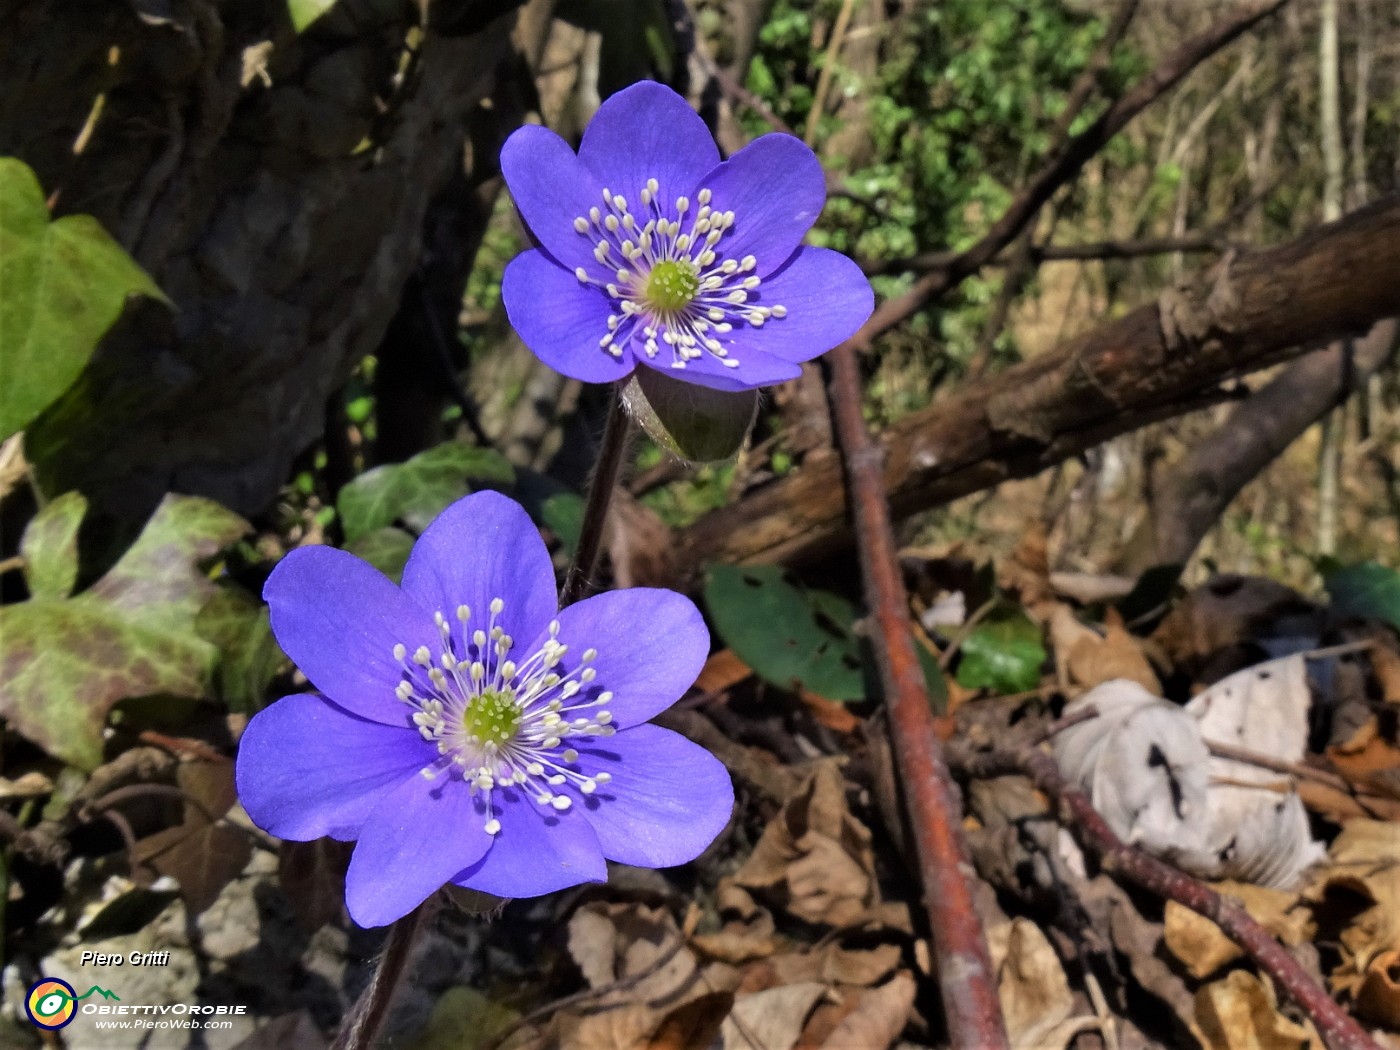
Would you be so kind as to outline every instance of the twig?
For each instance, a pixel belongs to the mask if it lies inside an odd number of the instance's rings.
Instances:
[[[828,91],[852,15],[855,0],[843,0],[833,27],[815,89],[802,139],[809,147],[813,145]]]
[[[716,82],[724,93],[732,100],[750,108],[766,121],[774,131],[799,137],[796,131],[783,121],[763,99],[747,90],[733,74],[719,66],[703,49],[697,49],[695,55],[707,74]]]
[[[829,380],[828,395],[841,450],[854,517],[866,601],[877,629],[875,655],[890,718],[891,743],[901,775],[929,918],[950,1045],[955,1050],[993,1050],[1009,1046],[994,976],[966,872],[971,871],[960,829],[962,805],[943,756],[908,618],[908,602],[902,582],[883,481],[883,453],[865,427],[857,359],[854,347],[848,342],[828,355]]]
[[[1208,58],[1286,4],[1290,0],[1261,0],[1181,45],[1083,131],[1069,139],[1062,150],[1050,157],[987,233],[975,245],[951,257],[946,264],[922,276],[908,291],[883,303],[850,342],[865,351],[876,336],[918,312],[931,297],[939,296],[991,262],[1025,229],[1055,192],[1075,178],[1083,168],[1124,126]]]
[[[568,605],[584,597],[591,583],[601,549],[611,497],[616,485],[627,446],[630,420],[623,406],[619,390],[611,389],[609,409],[593,478],[590,485],[575,556],[566,576],[561,593],[561,605]]]
[[[960,626],[938,658],[939,669],[947,670],[953,659],[976,628],[997,607],[999,600],[994,597],[974,611]]]
[[[1023,773],[1036,788],[1051,799],[1056,819],[1066,827],[1085,850],[1097,856],[1104,871],[1181,905],[1211,920],[1308,1014],[1326,1044],[1334,1050],[1381,1050],[1361,1027],[1247,911],[1195,879],[1119,839],[1085,795],[1067,782],[1052,757],[1033,746],[968,755],[953,751],[953,763],[965,776],[981,778]]]

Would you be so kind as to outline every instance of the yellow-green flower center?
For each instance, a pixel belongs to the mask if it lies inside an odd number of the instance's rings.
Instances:
[[[647,276],[644,294],[647,301],[659,311],[669,313],[682,310],[694,300],[700,290],[700,280],[694,265],[687,260],[664,260],[655,264]]]
[[[463,713],[463,727],[468,734],[484,744],[500,745],[514,738],[519,728],[521,720],[520,708],[511,693],[487,690],[469,702]]]

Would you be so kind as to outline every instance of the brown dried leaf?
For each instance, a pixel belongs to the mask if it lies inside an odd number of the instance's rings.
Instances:
[[[831,985],[862,987],[872,986],[888,977],[900,963],[901,951],[895,944],[882,944],[870,949],[848,949],[835,942],[830,942],[808,950],[783,953],[751,965],[745,971],[741,991],[752,992],[787,985],[815,981]]]
[[[647,1050],[696,1050],[711,1046],[719,1035],[723,1024],[733,1007],[735,999],[733,992],[719,991],[698,997],[671,1011],[653,1033],[647,1045]]]
[[[1331,974],[1332,990],[1357,995],[1368,971],[1390,952],[1400,951],[1400,824],[1360,819],[1348,823],[1329,849],[1331,864],[1316,877],[1304,896],[1316,905],[1321,925],[1327,926],[1330,899],[1371,900],[1372,906],[1359,909],[1352,907],[1340,936],[1342,962]]]
[[[722,1027],[723,1050],[750,1050],[754,1047],[761,1047],[765,1050],[791,1050],[796,1044],[808,1017],[818,1001],[826,992],[826,986],[819,982],[805,982],[770,989],[738,998]]]
[[[1057,607],[1051,621],[1051,640],[1056,652],[1057,663],[1062,666],[1070,684],[1089,688],[1114,679],[1124,679],[1136,682],[1155,695],[1162,695],[1160,683],[1138,640],[1125,629],[1115,611],[1110,610],[1103,637],[1093,630],[1082,627],[1069,609],[1062,605]],[[1066,619],[1081,629],[1075,632]]]
[[[233,763],[223,760],[186,762],[179,767],[176,781],[191,801],[186,803],[183,823],[139,840],[131,851],[133,881],[147,886],[162,874],[176,879],[188,913],[198,916],[212,904],[226,885],[241,873],[251,857],[251,840],[246,831],[221,821],[235,801]]]
[[[1382,643],[1374,647],[1370,652],[1373,669],[1377,680],[1380,684],[1383,698],[1390,703],[1400,704],[1400,655],[1389,645]]]
[[[718,933],[691,936],[690,944],[708,957],[735,964],[765,957],[777,951],[780,943],[775,934],[775,926],[771,913],[757,904],[748,892],[725,877],[720,883],[717,892],[717,909],[728,920]]]
[[[822,1044],[822,1050],[846,1050],[858,1046],[864,1050],[885,1050],[893,1044],[908,1022],[913,1006],[916,989],[915,981],[909,973],[901,971],[885,985],[862,992],[856,1009],[845,1018]]]
[[[1194,677],[1212,656],[1225,649],[1260,637],[1283,620],[1298,621],[1294,633],[1321,627],[1321,609],[1293,589],[1266,578],[1224,574],[1215,577],[1192,592],[1168,614],[1151,637],[1173,665],[1182,667]]]
[[[1301,1025],[1281,1015],[1273,991],[1252,974],[1242,970],[1235,970],[1222,980],[1201,988],[1195,995],[1195,1015],[1192,1030],[1205,1050],[1321,1050],[1323,1045],[1311,1025]]]
[[[664,955],[671,958],[636,984],[595,1001],[602,1004],[644,1002],[654,1007],[674,1006],[692,991],[700,977],[695,957],[687,948],[678,948],[682,933],[667,910],[634,903],[591,902],[579,908],[569,920],[567,948],[592,988],[599,988],[652,969]]]
[[[988,945],[997,979],[999,998],[1012,1047],[1036,1050],[1046,1046],[1048,1034],[1069,1016],[1073,1006],[1073,996],[1059,959],[1043,932],[1029,920],[1018,917],[988,931]]]
[[[709,657],[696,682],[694,688],[705,693],[718,693],[728,689],[750,677],[753,672],[731,649],[725,648]]]
[[[1195,978],[1204,979],[1243,955],[1242,950],[1208,919],[1170,900],[1166,905],[1164,937],[1165,944]],[[1213,885],[1222,895],[1235,899],[1251,916],[1285,944],[1296,945],[1310,940],[1317,931],[1312,911],[1301,902],[1299,894],[1240,882],[1224,881]]]
[[[794,915],[810,922],[841,926],[859,919],[879,900],[874,878],[874,860],[869,830],[848,812],[843,779],[835,762],[822,762],[764,831],[754,852],[732,879],[737,885],[760,891]]]
[[[1356,1007],[1358,1014],[1369,1020],[1395,1030],[1400,1030],[1400,951],[1391,950],[1382,953],[1373,959],[1357,994]]]

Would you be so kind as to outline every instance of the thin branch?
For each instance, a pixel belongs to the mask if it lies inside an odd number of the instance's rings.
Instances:
[[[1057,261],[1097,261],[1138,258],[1177,253],[1221,253],[1240,248],[1214,232],[1207,231],[1185,236],[1106,241],[1061,245],[1051,244],[1031,245],[1027,251],[1029,260],[1035,264]],[[911,271],[923,272],[945,269],[955,261],[959,252],[943,251],[866,264],[861,267],[865,273],[872,276]],[[1017,261],[1017,253],[1004,251],[988,262],[987,266],[1013,266]]]
[[[989,955],[973,901],[966,847],[961,834],[961,801],[942,754],[908,617],[908,600],[903,585],[884,487],[882,449],[870,436],[862,416],[862,396],[855,348],[849,343],[837,348],[827,359],[830,372],[828,395],[841,449],[854,516],[866,602],[875,625],[876,659],[890,720],[890,736],[905,795],[929,918],[950,1046],[956,1050],[991,1050],[1009,1046]]]
[[[1083,131],[1071,138],[1059,152],[1051,156],[982,239],[965,251],[957,253],[945,265],[924,275],[906,292],[883,303],[851,341],[859,350],[867,350],[874,338],[918,312],[932,298],[942,294],[991,262],[1027,227],[1054,193],[1077,177],[1081,170],[1123,127],[1207,59],[1284,5],[1290,0],[1261,0],[1181,45]]]
[[[964,776],[982,778],[1018,774],[1028,776],[1036,788],[1051,800],[1054,817],[1070,831],[1085,850],[1097,856],[1104,871],[1179,904],[1211,920],[1259,966],[1283,993],[1295,1001],[1312,1020],[1322,1038],[1332,1050],[1380,1050],[1363,1029],[1248,912],[1196,879],[1127,844],[1117,837],[1086,796],[1067,782],[1052,757],[1037,748],[1025,747],[1014,750],[1004,749],[969,755],[953,751],[954,764]]]

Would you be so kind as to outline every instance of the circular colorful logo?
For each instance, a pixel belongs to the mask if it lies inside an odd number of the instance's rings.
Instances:
[[[48,1030],[57,1030],[69,1024],[76,1014],[76,993],[72,986],[60,979],[44,977],[31,987],[25,1000],[26,1011],[31,1022],[38,1027]]]

